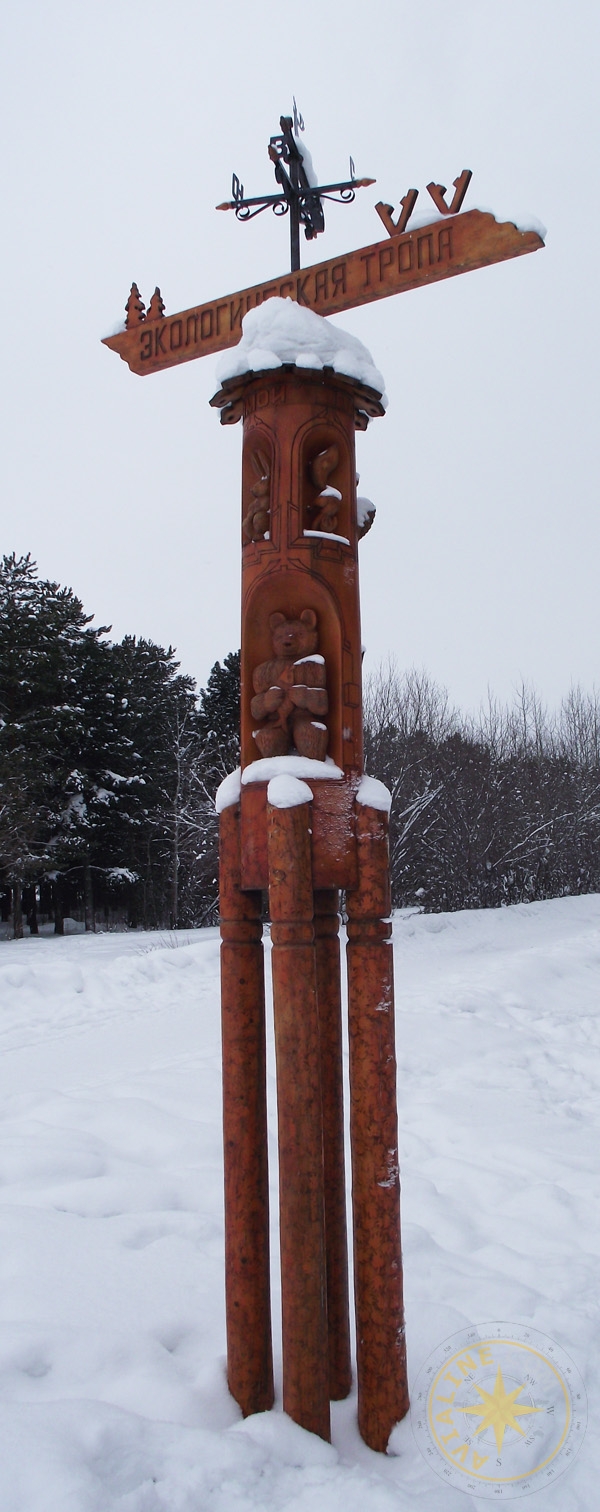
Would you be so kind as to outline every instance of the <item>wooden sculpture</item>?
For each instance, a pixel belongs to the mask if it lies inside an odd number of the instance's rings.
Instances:
[[[252,464],[257,480],[249,489],[249,504],[242,523],[242,543],[246,544],[251,541],[264,539],[267,534],[270,520],[270,462],[263,452],[257,450],[252,456]]]
[[[359,1428],[370,1448],[385,1451],[391,1430],[408,1409],[403,1309],[386,790],[363,775],[358,541],[373,525],[374,507],[356,494],[354,432],[385,411],[376,390],[332,368],[276,360],[276,367],[228,379],[213,400],[225,425],[243,420],[241,781],[227,779],[220,803],[220,882],[228,1382],[244,1415],[268,1410],[274,1402],[271,1333],[262,895],[269,898],[277,1069],[284,1408],[302,1427],[329,1438],[331,1401],[348,1395],[351,1379],[345,1195],[339,914],[340,889],[346,897],[353,1237]],[[298,134],[304,126],[295,108],[268,145],[279,191],[249,200],[234,173],[231,200],[220,206],[247,221],[268,207],[290,218],[291,273],[168,316],[158,287],[147,310],[134,283],[127,301],[125,330],[104,340],[140,376],[237,345],[244,316],[277,297],[325,316],[540,249],[541,236],[477,210],[459,213],[472,174],[466,169],[457,177],[449,205],[444,184],[426,185],[441,220],[407,230],[419,192],[412,188],[401,200],[399,213],[382,200],[375,206],[389,239],[300,271],[300,227],[310,241],[324,229],[323,199],[353,200],[356,189],[375,181],[356,178],[351,158],[349,180],[317,187],[310,183]]]
[[[245,539],[242,552],[242,781],[240,799],[222,810],[221,884],[224,1093],[227,1231],[226,1256],[229,1387],[245,1413],[265,1410],[273,1401],[270,1330],[263,966],[260,923],[262,893],[269,892],[278,1093],[284,1407],[302,1426],[329,1438],[329,1401],[347,1395],[352,1379],[349,1340],[342,1085],[339,890],[347,897],[352,1169],[359,1429],[371,1448],[385,1450],[391,1429],[408,1408],[403,1322],[387,815],[362,784],[361,639],[358,578],[355,428],[384,411],[378,394],[348,377],[290,367],[225,382],[213,401],[227,424],[233,411],[244,418],[242,494],[245,499],[259,451],[271,480],[269,538]]]
[[[324,659],[318,652],[317,615],[313,609],[304,609],[297,618],[289,619],[282,611],[276,611],[269,616],[274,656],[254,669],[252,680],[255,694],[250,703],[253,720],[262,722],[260,728],[254,731],[253,737],[262,757],[281,756],[294,751],[299,755],[322,761],[327,754],[328,740],[327,726],[322,721],[329,710]]]

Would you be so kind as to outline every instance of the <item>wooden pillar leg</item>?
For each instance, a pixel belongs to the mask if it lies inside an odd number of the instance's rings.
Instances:
[[[330,1429],[323,1177],[323,1142],[320,1073],[320,1050],[315,965],[310,837],[310,803],[304,802],[294,807],[277,808],[268,803],[268,846],[274,1013],[277,1074],[283,1351],[283,1409],[301,1426],[329,1441]]]
[[[329,1395],[332,1400],[344,1399],[351,1389],[352,1379],[350,1349],[343,1104],[341,996],[339,932],[339,893],[337,889],[314,891],[315,950],[320,1039],[323,1123],[324,1177],[329,1355]]]
[[[365,1442],[375,1451],[385,1451],[393,1425],[405,1415],[409,1407],[403,1310],[394,1027],[393,960],[391,943],[389,867],[386,814],[357,804],[356,817],[360,886],[347,894],[351,1128],[359,1430]]]
[[[240,805],[225,808],[220,819],[221,998],[222,1007],[227,1345],[229,1389],[245,1416],[270,1409],[274,1401],[270,1305],[268,1173],[266,1095],[264,977],[260,892],[240,891]]]

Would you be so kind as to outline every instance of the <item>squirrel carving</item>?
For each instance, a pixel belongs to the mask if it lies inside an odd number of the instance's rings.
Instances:
[[[270,459],[258,448],[252,455],[252,464],[258,480],[250,489],[250,502],[242,526],[242,540],[244,544],[264,539],[270,523],[270,504],[271,472]]]
[[[309,470],[312,483],[320,492],[310,507],[314,517],[310,528],[331,534],[336,532],[342,496],[340,492],[328,484],[328,479],[338,465],[339,459],[339,448],[335,443],[318,453],[311,463]]]

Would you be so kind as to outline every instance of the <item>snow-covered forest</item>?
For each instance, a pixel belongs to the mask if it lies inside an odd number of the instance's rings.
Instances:
[[[89,929],[186,927],[215,921],[217,901],[217,828],[213,797],[219,782],[239,761],[239,653],[231,652],[215,664],[204,690],[179,672],[175,652],[131,634],[115,644],[106,626],[95,628],[73,590],[39,578],[31,558],[12,555],[0,567],[0,903],[5,936],[51,927],[60,934],[68,917]],[[573,689],[556,715],[548,715],[531,689],[522,688],[510,709],[493,702],[475,719],[459,713],[424,673],[399,673],[391,664],[365,681],[366,768],[392,790],[391,853],[394,904],[431,912],[498,905],[600,890],[600,699]]]
[[[111,643],[106,626],[95,629],[73,590],[39,578],[31,558],[4,557],[0,572],[0,883],[3,922],[18,936],[50,921],[61,934],[65,917],[85,921],[86,927],[163,927],[210,919],[217,895],[216,821],[212,796],[220,780],[238,761],[239,657],[232,655],[216,666],[199,697],[192,677],[180,675],[174,651],[132,635]]]
[[[367,680],[365,703],[365,768],[385,782],[392,794],[390,833],[393,901],[397,907],[419,905],[427,912],[495,906],[600,890],[600,697],[573,687],[556,713],[548,713],[532,689],[522,685],[511,706],[503,707],[491,697],[476,717],[467,717],[451,707],[445,692],[416,671],[401,675],[390,665]]]

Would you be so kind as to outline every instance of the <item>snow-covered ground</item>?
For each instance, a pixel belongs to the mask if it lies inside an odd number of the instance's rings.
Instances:
[[[416,1448],[408,1419],[393,1434],[394,1455],[376,1456],[362,1445],[355,1426],[355,1400],[333,1405],[333,1445],[312,1438],[276,1412],[243,1423],[225,1385],[217,931],[205,930],[182,936],[118,935],[31,939],[0,944],[1,1141],[0,1146],[0,1512],[273,1512],[460,1512],[479,1503],[436,1478]],[[438,916],[398,916],[395,922],[397,1027],[408,1351],[412,1378],[434,1348],[469,1323],[498,1319],[531,1324],[566,1349],[584,1374],[589,1400],[589,1428],[580,1454],[554,1487],[530,1498],[544,1512],[591,1512],[599,1483],[600,1191],[600,896],[502,910]],[[273,1211],[276,1197],[274,1088],[270,1053]],[[278,1308],[277,1252],[274,1235],[274,1309]]]

